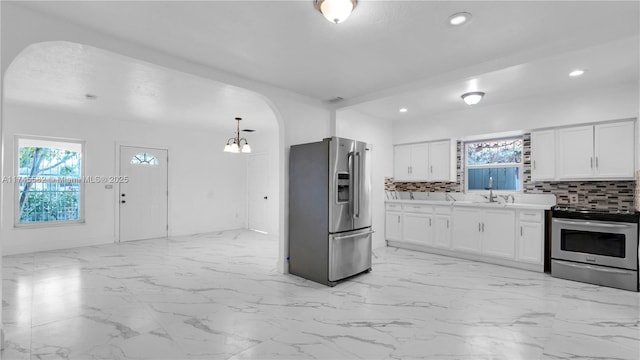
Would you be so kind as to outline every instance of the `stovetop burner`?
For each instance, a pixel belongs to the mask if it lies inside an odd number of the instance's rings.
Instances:
[[[620,222],[629,222],[638,223],[640,218],[640,213],[627,210],[621,210],[617,209],[613,210],[601,209],[583,209],[567,206],[555,206],[553,209],[553,217],[560,218],[607,221]]]

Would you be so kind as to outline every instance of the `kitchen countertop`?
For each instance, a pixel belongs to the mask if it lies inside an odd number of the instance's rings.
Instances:
[[[384,204],[405,204],[428,205],[450,206],[479,207],[493,208],[516,209],[541,210],[549,210],[554,205],[525,203],[507,203],[495,202],[491,203],[487,202],[461,200],[457,201],[427,200],[386,200]]]

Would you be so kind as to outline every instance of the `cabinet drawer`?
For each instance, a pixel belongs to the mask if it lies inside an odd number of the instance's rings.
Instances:
[[[432,207],[428,205],[416,205],[404,204],[403,208],[404,212],[421,213],[431,213],[432,211]]]
[[[452,212],[452,207],[450,206],[434,206],[434,213],[437,214],[450,215]]]
[[[402,209],[402,205],[400,204],[386,204],[385,207],[386,210],[401,211]]]
[[[542,211],[521,210],[520,213],[519,218],[521,221],[540,222],[542,221]]]

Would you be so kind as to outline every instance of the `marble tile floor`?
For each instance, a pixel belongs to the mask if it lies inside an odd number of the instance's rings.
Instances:
[[[4,257],[3,311],[6,345],[2,359],[467,359],[640,359],[640,294],[552,278],[544,274],[393,248],[375,249],[373,271],[331,288],[276,271],[277,241],[261,234],[242,230],[194,236],[140,241]]]

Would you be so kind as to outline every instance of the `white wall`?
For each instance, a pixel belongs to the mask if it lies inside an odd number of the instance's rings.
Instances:
[[[391,122],[389,121],[368,116],[353,110],[346,109],[337,111],[336,116],[336,136],[354,139],[367,142],[372,145],[372,149],[370,153],[371,165],[372,207],[372,220],[373,230],[376,231],[373,236],[373,248],[387,246],[384,238],[385,216],[385,209],[384,178],[387,176],[393,176],[393,149],[391,140],[392,126]]]
[[[84,165],[86,176],[102,176],[117,175],[116,162],[116,144],[164,147],[169,148],[169,235],[192,234],[244,227],[246,220],[246,156],[221,152],[221,145],[227,137],[226,133],[204,130],[191,130],[132,122],[127,119],[109,119],[53,110],[5,104],[3,133],[5,147],[3,163],[3,175],[14,175],[14,134],[72,138],[86,141]],[[86,220],[85,224],[39,228],[13,228],[13,222],[15,201],[14,186],[5,183],[1,232],[4,254],[9,254],[99,244],[112,243],[116,237],[116,208],[118,199],[118,186],[106,190],[103,184],[85,184],[85,214]]]
[[[476,107],[469,107],[461,111],[438,114],[426,118],[406,121],[394,121],[393,126],[393,144],[448,138],[455,138],[508,131],[523,130],[627,118],[638,118],[639,95],[637,82],[620,86],[569,93],[554,94],[489,106],[480,105]]]

